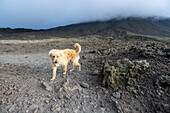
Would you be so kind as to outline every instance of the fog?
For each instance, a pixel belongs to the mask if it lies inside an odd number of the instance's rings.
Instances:
[[[95,21],[101,21],[119,17],[124,18],[133,16],[134,17],[142,17],[142,18],[155,16],[158,17],[170,17],[170,0],[0,0],[0,28],[4,28],[8,27],[13,28],[24,28],[41,29],[45,29],[72,24],[84,22]]]

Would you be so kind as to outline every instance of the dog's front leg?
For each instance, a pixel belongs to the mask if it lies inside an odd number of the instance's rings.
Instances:
[[[67,70],[67,65],[64,65],[64,73],[62,74],[66,74]]]
[[[56,76],[57,67],[55,66],[53,66],[53,76],[51,80],[54,80]]]

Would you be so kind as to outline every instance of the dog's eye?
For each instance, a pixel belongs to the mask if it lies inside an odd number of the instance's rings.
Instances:
[[[56,56],[51,56],[54,58]]]
[[[59,57],[58,55],[57,58]]]

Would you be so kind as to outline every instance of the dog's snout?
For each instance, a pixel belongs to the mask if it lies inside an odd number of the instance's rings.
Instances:
[[[57,61],[54,62],[57,63]]]

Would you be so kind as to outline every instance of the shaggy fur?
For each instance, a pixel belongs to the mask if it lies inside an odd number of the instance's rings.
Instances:
[[[77,43],[75,43],[74,47],[77,48],[75,47],[79,48],[77,50],[69,49],[60,50],[58,49],[52,49],[49,53],[49,55],[51,58],[52,63],[53,67],[53,76],[51,80],[54,80],[56,76],[57,67],[59,66],[63,66],[64,68],[64,73],[62,74],[66,74],[67,70],[67,66],[68,62],[71,62],[72,64],[72,69],[69,71],[73,71],[75,67],[73,66],[78,65],[79,67],[79,71],[81,70],[81,66],[79,62],[78,63],[80,56],[79,58],[79,53],[81,50],[81,46]]]

